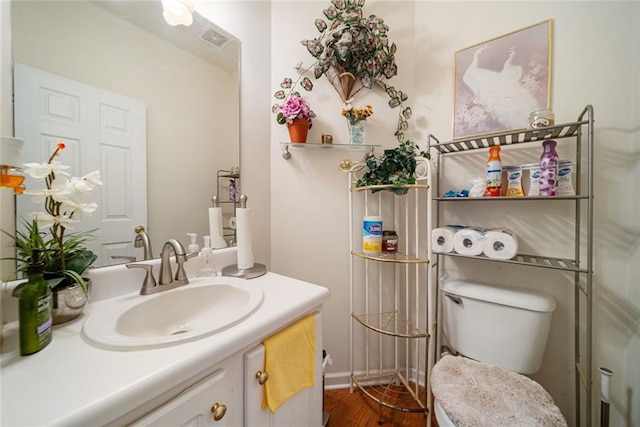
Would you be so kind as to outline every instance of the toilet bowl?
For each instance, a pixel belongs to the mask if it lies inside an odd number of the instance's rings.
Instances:
[[[446,280],[441,283],[442,302],[442,341],[460,356],[445,355],[434,366],[430,380],[434,399],[435,415],[440,426],[472,427],[477,426],[567,426],[566,421],[550,395],[542,386],[522,374],[531,374],[539,370],[546,345],[552,314],[556,307],[555,300],[551,295],[535,290],[486,284],[459,280]]]

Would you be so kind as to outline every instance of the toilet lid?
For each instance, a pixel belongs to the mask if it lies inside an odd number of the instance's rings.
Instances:
[[[498,426],[567,426],[566,421],[547,391],[536,382],[520,374],[491,365],[456,356],[444,356],[432,369],[431,383],[433,395],[449,418],[459,427]]]

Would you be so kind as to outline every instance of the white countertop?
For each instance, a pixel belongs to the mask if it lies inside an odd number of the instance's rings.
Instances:
[[[260,307],[244,321],[219,333],[194,341],[158,349],[134,351],[120,351],[97,348],[85,341],[80,333],[86,317],[109,300],[105,299],[90,303],[81,317],[65,324],[54,326],[52,343],[36,354],[21,357],[17,351],[17,321],[5,326],[3,360],[0,374],[1,388],[0,424],[4,426],[59,425],[93,426],[106,424],[239,351],[256,344],[282,327],[319,308],[330,297],[327,288],[272,273],[260,277],[251,280],[264,290],[264,299]]]

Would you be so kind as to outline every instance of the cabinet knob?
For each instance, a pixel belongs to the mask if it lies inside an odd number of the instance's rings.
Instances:
[[[257,378],[260,385],[264,385],[267,381],[269,376],[268,375],[266,372],[258,371],[257,370],[255,377]]]
[[[211,409],[211,413],[213,414],[213,420],[218,421],[222,419],[226,413],[227,408],[226,405],[218,403],[214,403]]]

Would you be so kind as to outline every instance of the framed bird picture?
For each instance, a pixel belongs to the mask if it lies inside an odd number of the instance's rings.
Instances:
[[[552,21],[550,19],[455,52],[454,65],[453,139],[458,139],[479,136],[483,134],[526,128],[529,114],[537,110],[551,108],[550,86]]]

